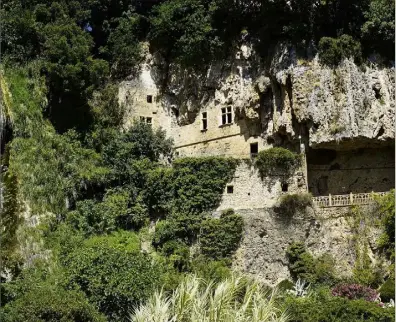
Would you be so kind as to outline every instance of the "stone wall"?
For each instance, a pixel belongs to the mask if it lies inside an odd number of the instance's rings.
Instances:
[[[304,242],[307,248],[315,257],[327,253],[331,254],[336,261],[335,268],[339,276],[351,276],[356,257],[354,250],[354,236],[351,226],[351,218],[347,216],[351,207],[335,207],[333,208],[308,208],[306,214],[299,213],[289,220],[275,213],[273,209],[241,209],[236,211],[243,216],[245,223],[244,237],[233,261],[234,269],[256,276],[269,285],[275,285],[285,279],[290,279],[286,251],[291,242]],[[369,245],[369,255],[375,262],[376,258],[374,254],[376,247],[376,241],[380,232],[373,227],[368,237]]]
[[[295,175],[289,178],[287,177],[268,177],[261,179],[256,168],[251,164],[251,160],[242,160],[235,171],[234,177],[231,182],[228,183],[224,191],[221,202],[217,210],[220,211],[225,209],[232,208],[236,210],[241,209],[249,209],[273,207],[281,195],[287,193],[292,193],[305,192],[306,190],[305,182],[301,171],[297,171]],[[227,188],[232,185],[232,194]],[[284,189],[287,188],[287,191],[282,191],[282,183]]]

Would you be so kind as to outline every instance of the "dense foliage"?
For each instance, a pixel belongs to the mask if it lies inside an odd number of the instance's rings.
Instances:
[[[286,194],[281,196],[275,209],[279,216],[283,218],[291,218],[294,214],[299,212],[304,213],[307,207],[312,207],[312,195],[308,193],[302,193],[298,194]]]
[[[71,253],[63,260],[63,264],[67,269],[67,274],[71,284],[77,284],[83,292],[84,291],[90,301],[103,313],[111,320],[123,321],[127,321],[128,314],[125,309],[132,306],[149,297],[154,287],[160,283],[160,272],[158,266],[153,265],[150,258],[140,253],[140,249],[135,249],[128,247],[121,243],[117,245],[111,239],[94,237],[91,239],[87,239],[82,246]]]
[[[269,176],[291,176],[293,172],[299,164],[300,159],[299,155],[288,150],[284,148],[279,147],[275,147],[260,151],[255,162],[255,166],[257,167],[261,177],[263,178]]]
[[[304,244],[300,242],[293,242],[288,248],[286,252],[289,262],[289,269],[291,274],[295,279],[300,278],[308,282],[313,283],[333,284],[335,280],[334,259],[330,254],[325,254],[317,258],[316,258],[306,250]]]
[[[233,210],[229,210],[222,213],[219,219],[211,218],[212,219],[207,219],[201,224],[200,239],[201,253],[211,258],[218,259],[230,257],[236,250],[238,247],[242,237],[243,227],[243,218],[239,215],[235,214]]]
[[[279,312],[258,284],[250,284],[231,277],[230,261],[242,237],[243,219],[237,214],[229,210],[216,219],[209,214],[218,207],[227,182],[233,177],[238,162],[231,158],[214,157],[173,159],[172,142],[161,129],[154,130],[147,124],[136,122],[128,129],[123,128],[125,109],[118,101],[118,81],[137,73],[148,49],[163,59],[164,84],[168,76],[169,64],[198,70],[226,57],[244,41],[252,42],[265,63],[275,46],[283,41],[296,47],[300,56],[318,51],[322,63],[336,65],[346,57],[362,63],[373,53],[392,60],[394,53],[394,3],[388,0],[270,1],[183,0],[133,1],[88,0],[82,1],[4,0],[0,10],[2,36],[0,42],[2,62],[0,77],[3,139],[1,149],[3,205],[1,220],[1,316],[6,321],[125,321],[141,302],[150,299],[135,315],[153,314],[150,304],[164,305],[172,315],[176,307],[165,303],[167,294],[153,292],[162,284],[164,292],[176,290],[172,299],[180,301],[183,289],[190,291],[191,303],[196,303],[199,321],[216,311],[224,321],[230,321],[229,314],[240,314],[245,321],[264,320],[263,315],[280,316]],[[325,299],[298,299],[289,300],[294,321],[323,321],[330,317],[335,321],[356,321],[360,318],[370,321],[391,321],[392,313],[373,304],[326,295]],[[299,244],[293,244],[288,251],[291,274],[317,284],[334,282],[332,258],[326,255],[316,259]],[[256,163],[262,177],[273,175],[289,176],[298,166],[299,156],[286,149],[274,148],[259,153]],[[394,197],[388,196],[379,201],[383,232],[379,244],[390,259],[394,261]],[[281,202],[285,212],[309,206],[308,196],[285,196]],[[195,279],[176,288],[183,276],[190,273],[217,282],[232,278],[216,286],[209,284],[206,292],[202,291],[202,282]],[[389,273],[380,289],[387,300],[395,296],[390,291],[395,274]],[[358,271],[363,280],[367,280],[366,257],[361,257],[362,268]],[[191,319],[192,306],[186,305],[182,314]],[[36,227],[26,227],[25,219],[35,222]],[[155,231],[148,226],[156,221]]]
[[[58,321],[76,321],[89,322],[106,321],[105,317],[98,312],[92,304],[90,304],[82,292],[76,289],[67,288],[66,282],[59,270],[55,268],[53,273],[41,266],[38,266],[34,269],[29,269],[24,271],[15,281],[5,284],[2,293],[2,305],[5,307],[0,312],[3,321],[49,321],[53,322]]]
[[[298,297],[290,296],[286,299],[285,304],[291,317],[289,321],[296,322],[313,322],[324,321],[341,322],[345,321],[358,322],[364,321],[377,322],[389,322],[394,321],[395,315],[394,308],[383,308],[377,303],[370,302],[363,300],[350,300],[340,297],[331,295],[330,290],[326,289],[320,289],[309,296],[305,297]]]

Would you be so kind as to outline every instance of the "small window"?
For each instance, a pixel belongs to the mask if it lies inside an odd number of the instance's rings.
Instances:
[[[232,122],[232,108],[233,107],[229,106],[225,108],[221,108],[221,119],[222,125],[229,124],[233,123]]]
[[[207,119],[207,112],[203,112],[202,115],[202,131],[208,130],[207,129],[208,124]]]
[[[146,100],[147,98],[147,103],[152,103],[153,99],[153,96],[151,95],[147,95],[147,96]]]
[[[227,186],[227,193],[229,194],[233,194],[234,190],[234,187],[232,186]]]
[[[148,117],[140,116],[140,121],[147,124],[151,126],[152,124],[152,117]]]
[[[281,184],[282,192],[287,192],[288,190],[288,184],[287,183],[283,183]]]
[[[256,141],[255,143],[251,143],[250,146],[250,153],[251,157],[256,157],[258,153],[258,144]]]

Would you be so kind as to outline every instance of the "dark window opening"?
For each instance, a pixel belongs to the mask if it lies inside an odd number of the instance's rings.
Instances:
[[[152,103],[153,99],[153,96],[151,95],[147,95],[147,103]]]
[[[232,186],[227,186],[227,192],[228,194],[232,194],[234,191],[234,187]]]
[[[232,113],[231,109],[232,110],[230,106],[228,107],[227,108],[227,123],[232,123]]]
[[[146,123],[147,124],[151,126],[152,124],[152,117],[148,117],[140,116],[140,122]]]
[[[281,184],[282,192],[287,192],[288,190],[288,184],[287,183],[283,183]]]
[[[202,130],[207,130],[207,124],[208,126],[207,117],[207,112],[203,112],[202,115]]]
[[[257,142],[255,143],[251,143],[250,146],[250,153],[251,157],[256,157],[258,153],[258,144]]]

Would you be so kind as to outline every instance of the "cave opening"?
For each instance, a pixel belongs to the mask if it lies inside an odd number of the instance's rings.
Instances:
[[[326,195],[330,194],[334,195],[354,193],[379,192],[385,192],[394,188],[395,184],[395,178],[394,174],[395,168],[395,157],[393,147],[380,147],[376,148],[364,148],[349,150],[315,149],[310,149],[307,153],[307,168],[309,192],[316,196]]]

